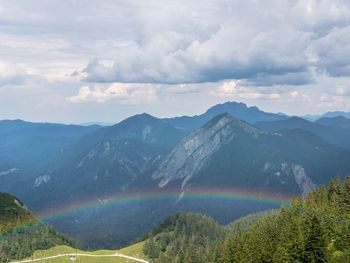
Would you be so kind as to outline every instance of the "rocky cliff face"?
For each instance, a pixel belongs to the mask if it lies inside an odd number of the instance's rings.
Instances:
[[[235,136],[237,132],[244,132],[249,134],[255,138],[257,138],[262,132],[246,123],[240,120],[234,118],[228,114],[223,114],[218,116],[204,126],[183,139],[160,164],[159,169],[152,175],[153,179],[161,179],[158,185],[161,189],[171,181],[177,179],[182,179],[182,183],[181,188],[183,189],[192,176],[201,170],[213,154],[225,144],[231,141]]]
[[[273,180],[278,181],[281,185],[287,185],[294,181],[297,185],[301,194],[305,195],[311,190],[315,188],[316,186],[311,179],[307,174],[303,166],[299,164],[292,163],[285,161],[277,164],[273,163],[266,162],[263,168],[263,172],[268,180]]]

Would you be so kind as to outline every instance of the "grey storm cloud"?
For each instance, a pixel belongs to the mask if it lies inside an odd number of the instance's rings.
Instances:
[[[177,35],[169,34],[154,37],[144,46],[135,46],[121,50],[119,58],[110,65],[104,65],[97,60],[92,60],[84,70],[86,81],[99,82],[139,82],[175,84],[180,83],[214,82],[226,79],[248,79],[261,78],[262,75],[282,77],[289,73],[303,73],[307,71],[307,58],[303,52],[309,39],[307,35],[292,31],[288,32],[281,28],[273,31],[260,33],[254,32],[242,32],[241,28],[231,24],[221,27],[218,31],[201,42],[194,40],[186,45],[180,41],[173,43]]]
[[[217,14],[223,16],[216,20],[217,24],[206,24],[205,16],[193,15],[193,10],[189,9],[182,10],[178,15],[171,15],[171,9],[167,10],[169,16],[164,15],[167,26],[158,31],[156,27],[144,31],[140,30],[142,41],[134,41],[118,50],[116,57],[112,57],[112,63],[105,64],[97,59],[92,60],[83,70],[83,80],[89,82],[135,82],[175,84],[182,83],[216,82],[226,79],[246,79],[257,85],[271,85],[280,84],[299,85],[312,83],[313,79],[310,68],[326,72],[333,76],[350,75],[350,67],[347,58],[350,52],[348,43],[350,24],[349,1],[306,1],[247,1],[217,2],[218,9],[228,9]],[[188,15],[195,18],[186,25]],[[146,16],[144,24],[148,25],[150,17]]]
[[[75,71],[81,73],[81,79],[86,82],[162,83],[167,84],[216,82],[227,79],[245,79],[256,85],[274,85],[278,84],[297,85],[312,83],[314,81],[310,68],[326,72],[333,76],[349,76],[350,70],[347,58],[350,52],[348,43],[350,28],[350,2],[342,0],[279,0],[254,1],[250,0],[230,0],[202,1],[195,0],[163,1],[114,1],[110,0],[100,1],[67,0],[64,5],[58,0],[40,0],[28,1],[22,0],[6,1],[0,0],[0,29],[8,35],[21,35],[22,39],[13,39],[25,43],[26,38],[31,37],[31,43],[34,47],[33,38],[54,46],[49,51],[54,56],[69,57],[78,56],[82,60],[89,61]],[[63,45],[57,47],[52,44],[53,40]]]

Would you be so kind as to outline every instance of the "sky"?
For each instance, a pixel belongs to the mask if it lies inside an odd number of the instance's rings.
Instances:
[[[346,0],[200,0],[181,0],[149,1],[129,0],[0,0],[0,119],[17,119],[69,123],[104,122],[114,123],[134,114],[145,112],[160,117],[200,114],[213,105],[228,101],[238,101],[272,112],[282,112],[292,115],[319,114],[329,111],[350,111],[350,1]]]

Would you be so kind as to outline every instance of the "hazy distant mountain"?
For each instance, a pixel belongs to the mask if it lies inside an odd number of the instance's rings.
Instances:
[[[45,123],[32,123],[19,120],[6,120],[4,121],[0,121],[0,157],[3,163],[7,163],[12,167],[23,168],[25,167],[17,167],[18,165],[22,165],[26,167],[46,163],[48,159],[51,159],[61,154],[65,147],[73,142],[82,136],[95,131],[101,127],[99,126],[86,126],[68,125]]]
[[[103,126],[101,127],[106,126],[110,126],[114,124],[115,123],[107,122],[101,122],[95,121],[97,122],[90,122],[80,123],[77,125],[86,126],[90,126],[94,125]]]
[[[320,124],[331,126],[335,126],[340,127],[346,129],[348,129],[350,133],[350,119],[346,118],[342,116],[337,116],[335,117],[324,117],[320,119],[319,118],[316,122]]]
[[[300,116],[300,117],[309,121],[315,121],[321,118],[322,116],[323,115],[311,114],[307,114],[309,115],[304,115]]]
[[[343,147],[350,150],[350,131],[338,125],[326,125],[320,122],[314,122],[308,121],[299,117],[293,117],[284,120],[269,122],[261,122],[254,124],[258,127],[266,131],[273,132],[277,132],[285,130],[293,130],[298,129],[307,131],[311,132],[320,137],[339,147]]]
[[[350,119],[350,112],[335,111],[333,112],[328,112],[322,115],[324,116],[321,117],[333,117],[342,116],[346,118]]]
[[[22,166],[0,163],[0,190],[9,189],[20,196],[35,212],[62,207],[67,207],[87,200],[96,204],[108,202],[110,196],[120,195],[137,196],[143,193],[171,197],[165,199],[139,200],[123,205],[113,205],[106,207],[95,205],[93,209],[51,219],[51,223],[60,230],[78,238],[85,247],[94,248],[102,246],[108,248],[126,244],[147,231],[170,213],[178,211],[197,211],[214,216],[219,221],[224,223],[251,212],[275,206],[251,200],[248,205],[244,200],[225,202],[189,198],[191,194],[202,189],[237,189],[262,195],[267,192],[271,195],[280,196],[292,194],[305,193],[316,185],[328,182],[330,178],[350,173],[350,150],[350,139],[346,119],[322,119],[317,122],[312,122],[296,117],[290,118],[282,114],[266,113],[255,107],[248,107],[244,104],[230,102],[214,106],[200,116],[159,119],[147,114],[139,114],[112,126],[104,127],[94,126],[90,127],[43,124],[43,127],[21,122],[3,125],[3,145],[9,144],[10,148],[1,147],[0,152],[8,163],[17,161],[15,157],[20,156]],[[88,229],[94,229],[92,234]]]
[[[67,153],[66,151],[69,146],[79,138],[97,130],[101,126],[86,126],[68,125],[45,123],[33,123],[20,120],[5,120],[0,122],[0,180],[1,190],[14,193],[22,198],[21,189],[27,193],[28,188],[51,179],[44,171],[53,169],[53,165],[63,158]],[[33,182],[30,186],[22,184],[29,178],[33,178]]]
[[[74,200],[78,198],[97,197],[104,196],[121,191],[126,191],[132,183],[148,170],[155,166],[160,157],[176,145],[183,138],[183,133],[159,119],[147,114],[140,114],[129,118],[115,125],[98,129],[97,131],[88,135],[84,136],[70,147],[69,153],[65,156],[64,161],[60,162],[50,171],[46,173],[52,180],[46,184],[39,185],[35,188],[34,192],[40,195],[48,191],[52,193],[43,201],[38,201],[35,203],[29,202],[37,208],[40,208],[43,203],[56,202],[62,202],[60,197],[63,193],[66,200]]]
[[[239,119],[241,119],[247,122],[252,123],[263,121],[269,121],[282,120],[287,118],[287,116],[283,114],[269,113],[260,110],[256,107],[247,107],[247,105],[243,103],[231,102],[227,102],[225,103],[216,105],[207,110],[206,112],[200,115],[192,116],[187,116],[171,118],[164,119],[165,122],[170,124],[180,129],[185,130],[192,130],[200,127],[211,119],[220,114],[227,113]]]

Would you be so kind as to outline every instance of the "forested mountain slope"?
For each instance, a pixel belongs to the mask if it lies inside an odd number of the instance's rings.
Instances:
[[[26,208],[20,200],[6,193],[0,193],[0,262],[7,262],[11,259],[21,259],[30,256],[36,249],[46,249],[58,245],[69,245],[73,246],[76,243],[71,239],[57,232],[51,227],[40,222],[37,217]]]
[[[292,263],[297,262],[350,262],[350,252],[349,248],[350,236],[350,177],[346,177],[343,184],[339,179],[332,180],[327,187],[322,186],[312,191],[307,196],[293,199],[291,203],[279,209],[246,217],[236,221],[228,226],[220,226],[210,218],[196,214],[180,214],[170,217],[164,221],[149,235],[144,247],[144,253],[157,262],[176,262],[197,263],[206,262],[229,263],[233,262],[252,263],[269,262],[273,263],[288,262]]]

